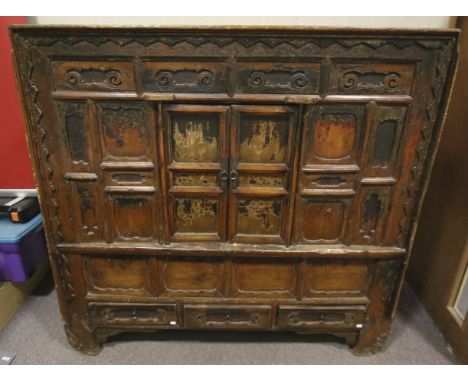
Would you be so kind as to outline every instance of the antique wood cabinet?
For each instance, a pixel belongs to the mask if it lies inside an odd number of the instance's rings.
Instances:
[[[28,139],[40,195],[52,265],[65,327],[70,343],[84,353],[96,353],[107,337],[123,331],[151,331],[161,329],[291,330],[300,333],[330,333],[345,338],[358,354],[374,353],[384,346],[395,310],[411,245],[420,203],[438,139],[456,60],[457,31],[388,31],[288,28],[105,28],[28,26],[11,28],[18,82],[24,106]]]

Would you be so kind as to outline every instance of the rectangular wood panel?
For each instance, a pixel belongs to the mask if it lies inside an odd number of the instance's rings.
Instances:
[[[297,266],[296,262],[264,260],[237,260],[233,262],[231,281],[231,292],[233,296],[240,297],[269,297],[294,298],[297,280]]]
[[[175,296],[194,297],[198,296],[219,297],[223,296],[224,284],[224,264],[222,260],[218,259],[202,259],[184,258],[180,259],[168,258],[162,259],[158,271],[158,280],[160,280],[160,292],[162,296]]]
[[[111,258],[99,257],[88,257],[85,261],[85,265],[86,277],[89,289],[94,293],[116,295],[151,296],[152,290],[150,275],[150,268],[148,260],[140,258],[118,257]]]

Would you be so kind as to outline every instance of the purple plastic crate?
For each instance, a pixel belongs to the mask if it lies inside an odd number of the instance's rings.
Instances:
[[[34,271],[37,265],[47,257],[47,250],[42,223],[42,216],[41,213],[25,224],[12,223],[7,219],[0,219],[0,280],[5,280],[17,282],[22,282],[27,281]]]

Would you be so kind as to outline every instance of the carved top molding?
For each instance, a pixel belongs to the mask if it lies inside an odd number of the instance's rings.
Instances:
[[[51,47],[57,44],[72,46],[86,45],[98,47],[104,45],[124,46],[135,44],[147,47],[157,43],[172,47],[184,43],[196,48],[209,44],[222,48],[235,44],[248,48],[259,44],[271,48],[275,48],[283,44],[299,49],[309,44],[321,49],[338,46],[348,49],[368,48],[374,50],[389,46],[399,49],[403,49],[416,45],[424,49],[431,50],[438,49],[445,40],[457,37],[457,30],[435,30],[431,31],[403,30],[383,30],[324,28],[243,28],[239,27],[227,28],[150,28],[95,27],[91,28],[37,26],[21,27],[17,26],[11,28],[15,33],[24,37],[32,44],[41,47]]]

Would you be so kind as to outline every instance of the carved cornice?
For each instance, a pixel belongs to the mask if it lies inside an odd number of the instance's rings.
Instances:
[[[218,31],[213,31],[210,35],[195,32],[191,35],[178,34],[161,36],[154,33],[142,31],[140,35],[130,37],[126,36],[111,36],[104,34],[83,33],[79,36],[55,35],[45,36],[29,35],[28,39],[33,45],[49,47],[59,43],[71,46],[75,46],[83,44],[98,47],[104,45],[113,45],[121,47],[134,44],[146,47],[159,43],[171,47],[184,43],[196,48],[209,44],[222,48],[226,47],[232,44],[239,44],[245,48],[249,48],[255,45],[263,45],[272,49],[285,44],[297,49],[302,48],[306,45],[312,45],[320,49],[328,48],[332,46],[340,46],[347,49],[367,47],[375,51],[385,46],[391,46],[401,50],[415,45],[428,50],[438,49],[441,43],[440,39],[420,39],[413,37],[393,39],[389,38],[355,37],[344,38],[340,36],[288,36],[286,32],[284,36],[263,36],[256,34],[236,33],[236,36],[224,35]],[[264,34],[270,34],[266,30]]]

